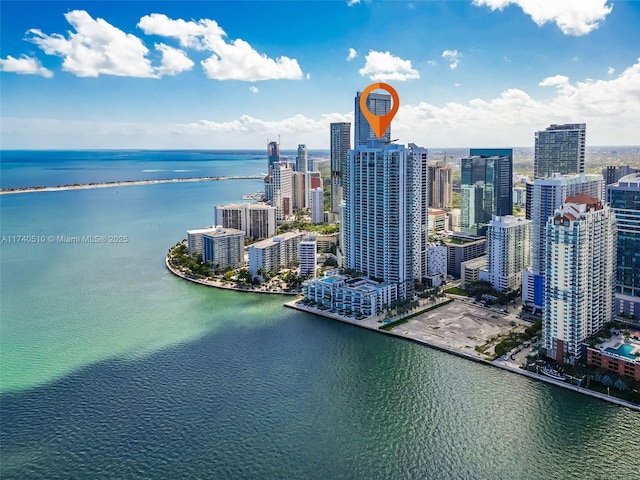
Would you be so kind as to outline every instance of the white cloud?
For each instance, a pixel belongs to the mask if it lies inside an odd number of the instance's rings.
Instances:
[[[210,79],[254,81],[277,79],[303,79],[303,74],[297,60],[284,56],[273,59],[256,51],[249,43],[241,39],[235,39],[229,43],[225,42],[226,33],[214,20],[206,19],[195,21],[186,21],[182,19],[170,19],[165,14],[153,14],[141,17],[138,27],[142,29],[145,34],[176,38],[182,47],[212,52],[211,56],[200,63]]]
[[[501,10],[512,4],[520,6],[523,11],[530,16],[537,25],[541,26],[548,22],[554,21],[564,34],[578,36],[587,34],[598,27],[600,22],[605,20],[606,16],[612,11],[613,5],[609,5],[607,0],[473,0],[473,4],[477,6],[487,5],[492,11]]]
[[[449,61],[449,66],[452,70],[453,69],[457,68],[458,65],[462,56],[462,54],[456,50],[445,50],[442,54],[443,58]]]
[[[614,68],[610,66],[609,65],[607,72],[607,73],[609,76],[613,75],[614,71],[615,73],[615,68]]]
[[[156,50],[160,51],[162,55],[161,66],[156,69],[160,74],[175,75],[184,71],[192,70],[195,62],[188,58],[184,51],[160,43],[155,45]]]
[[[363,77],[368,75],[371,80],[376,81],[383,81],[390,80],[403,81],[411,79],[416,79],[420,78],[419,72],[412,68],[411,61],[402,59],[393,55],[389,51],[381,52],[370,50],[365,58],[366,62],[364,67],[358,71]]]
[[[361,0],[348,0],[347,3],[348,6],[351,6],[359,4]]]
[[[19,58],[15,58],[10,55],[5,59],[0,58],[0,71],[11,72],[21,74],[31,74],[40,75],[46,78],[50,78],[53,77],[53,72],[42,65],[38,59],[23,55]]]
[[[437,66],[437,62],[434,60],[428,60],[427,63],[428,65],[433,66]]]
[[[414,105],[402,105],[393,123],[393,136],[405,140],[444,146],[460,146],[475,144],[482,146],[497,145],[533,145],[533,132],[553,123],[587,123],[589,143],[593,145],[637,143],[637,113],[640,109],[640,60],[615,78],[604,80],[590,80],[571,82],[564,74],[543,79],[538,85],[556,87],[556,94],[551,99],[539,100],[518,89],[507,89],[496,98],[488,100],[477,98],[465,103],[450,102],[440,107],[424,102]],[[429,131],[429,138],[425,138],[425,131]]]
[[[37,29],[30,29],[28,40],[39,46],[46,54],[59,56],[63,58],[63,69],[81,77],[96,77],[100,74],[140,77],[156,77],[160,75],[152,68],[150,60],[146,58],[149,50],[138,37],[128,34],[106,22],[102,18],[94,19],[85,11],[76,10],[65,13],[65,18],[77,33],[68,32],[68,37],[58,34],[48,35]]]
[[[357,51],[353,48],[349,48],[347,57],[346,58],[347,61],[350,61],[357,57]]]
[[[250,86],[249,89],[252,93],[258,93],[259,89],[258,88],[254,86]]]

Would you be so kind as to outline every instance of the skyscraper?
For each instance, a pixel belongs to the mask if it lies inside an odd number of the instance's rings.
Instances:
[[[616,230],[614,213],[599,200],[583,193],[569,198],[547,221],[546,238],[545,307],[543,325],[543,346],[547,355],[561,363],[574,363],[581,358],[581,344],[611,321],[613,303],[616,259],[615,246]]]
[[[531,263],[531,270],[524,273],[523,302],[541,312],[544,307],[544,279],[546,268],[545,244],[546,240],[545,230],[548,218],[561,206],[567,197],[584,193],[599,200],[604,200],[604,185],[602,175],[582,174],[569,175],[553,174],[550,178],[542,179],[537,179],[527,184],[530,200],[526,217],[532,220]]]
[[[429,206],[440,209],[449,210],[452,206],[452,190],[453,186],[452,177],[452,169],[446,166],[446,162],[436,162],[435,164],[428,167],[429,172],[430,192],[430,201]]]
[[[512,149],[470,149],[470,156],[461,159],[461,229],[465,232],[474,235],[485,235],[488,224],[494,215],[499,216],[512,215]]]
[[[617,183],[607,186],[607,199],[610,206],[615,213],[618,230],[618,234],[616,247],[617,253],[616,291],[614,303],[615,312],[635,316],[636,319],[640,319],[640,173],[634,173],[620,179]]]
[[[311,223],[316,224],[324,222],[324,194],[323,189],[319,188],[315,188],[310,191],[310,209]]]
[[[280,161],[280,156],[279,143],[274,141],[269,141],[267,146],[268,160],[268,173],[271,174],[273,164]]]
[[[285,162],[275,162],[272,167],[273,191],[273,205],[276,209],[276,218],[277,222],[283,222],[288,216],[292,214],[293,208],[293,173],[292,164]]]
[[[335,214],[339,214],[342,200],[342,172],[347,161],[348,153],[351,148],[351,143],[350,139],[351,131],[351,124],[348,122],[330,123],[330,157],[331,179],[331,212]]]
[[[553,124],[544,130],[535,133],[534,174],[534,178],[547,178],[554,173],[571,174],[583,173],[585,164],[585,148],[586,124],[565,124],[561,125]]]
[[[426,229],[426,202],[428,195],[421,186],[426,183],[426,151],[413,145],[409,149],[400,145],[391,144],[377,148],[359,146],[350,152],[344,175],[344,207],[341,227],[344,231],[343,263],[344,267],[397,286],[397,296],[401,299],[410,298],[413,292],[413,280],[423,277],[423,252],[426,259],[426,245],[422,243],[423,233]],[[424,163],[424,172],[420,171]]]
[[[307,148],[305,144],[299,144],[298,147],[296,161],[296,171],[304,173],[308,172],[308,157]]]
[[[391,139],[390,133],[391,129],[391,125],[388,126],[381,139],[378,139],[366,118],[360,108],[360,102],[361,92],[357,92],[355,99],[354,114],[355,125],[354,146],[364,146],[371,147],[376,146],[376,142],[388,143]],[[370,93],[367,97],[366,101],[369,112],[375,116],[382,116],[390,112],[392,105],[392,100],[391,95],[379,93]]]
[[[529,268],[531,260],[530,242],[531,238],[531,221],[509,215],[502,217],[494,216],[487,229],[486,247],[488,267],[488,280],[496,290],[503,292],[516,290],[522,286],[522,271]]]

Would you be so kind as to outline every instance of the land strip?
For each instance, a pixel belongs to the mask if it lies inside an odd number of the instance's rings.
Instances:
[[[78,190],[100,188],[108,188],[126,186],[134,186],[155,184],[174,183],[202,182],[211,181],[237,180],[264,179],[263,175],[250,175],[248,176],[221,176],[199,177],[170,178],[160,179],[138,180],[115,181],[102,183],[72,184],[46,187],[42,186],[23,187],[12,189],[0,189],[0,195],[9,194],[40,192],[47,192],[71,190]]]

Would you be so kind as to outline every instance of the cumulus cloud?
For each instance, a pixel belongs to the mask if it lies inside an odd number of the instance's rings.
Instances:
[[[155,44],[155,48],[162,54],[161,66],[156,69],[160,74],[175,75],[184,71],[192,70],[195,62],[188,58],[184,51],[169,46],[161,43]]]
[[[76,32],[68,32],[68,37],[58,34],[47,35],[37,28],[29,30],[27,39],[40,47],[46,54],[59,56],[64,59],[62,69],[81,77],[96,77],[100,74],[140,77],[155,77],[159,75],[151,65],[150,61],[146,56],[150,51],[138,37],[126,33],[100,18],[94,19],[85,11],[75,10],[65,13],[65,18]]]
[[[259,89],[258,88],[254,86],[250,86],[249,89],[252,93],[258,93]]]
[[[456,50],[447,50],[443,51],[442,56],[444,59],[449,61],[449,66],[452,70],[453,69],[457,68],[458,65],[462,56],[462,54]]]
[[[274,59],[258,52],[247,42],[241,39],[235,39],[228,43],[224,38],[227,34],[214,20],[206,19],[187,21],[180,19],[174,20],[163,14],[154,13],[141,18],[138,26],[145,34],[163,36],[177,39],[182,47],[212,52],[210,57],[200,62],[208,78],[220,80],[236,80],[253,81],[277,79],[303,79],[303,73],[297,61],[283,55]]]
[[[565,35],[581,36],[589,33],[598,27],[601,21],[605,20],[606,16],[612,11],[613,5],[609,5],[607,0],[554,0],[550,1],[530,0],[473,0],[473,4],[477,6],[487,6],[493,11],[503,9],[511,4],[518,5],[539,27],[549,22],[555,22]]]
[[[351,6],[359,4],[361,0],[348,0],[347,3],[348,6]]]
[[[346,58],[347,61],[350,61],[357,57],[357,51],[353,48],[349,48],[347,57]]]
[[[421,78],[419,72],[412,67],[411,61],[402,59],[393,55],[389,51],[381,52],[370,50],[365,59],[365,66],[359,70],[360,75],[367,76],[374,81],[385,81],[389,80],[402,81]]]
[[[23,55],[19,58],[13,57],[9,54],[6,59],[0,58],[0,71],[11,72],[21,74],[29,74],[40,75],[46,78],[50,78],[53,77],[53,72],[42,65],[38,59]]]

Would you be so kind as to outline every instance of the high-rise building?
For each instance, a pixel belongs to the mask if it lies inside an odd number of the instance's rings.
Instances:
[[[607,186],[607,200],[610,206],[615,213],[618,231],[616,248],[617,252],[616,290],[614,304],[614,312],[634,316],[638,321],[640,317],[640,173],[634,173],[619,179],[617,183]]]
[[[534,172],[534,178],[549,178],[553,173],[568,174],[584,173],[585,161],[585,150],[586,124],[553,124],[544,130],[535,133]]]
[[[436,163],[428,167],[429,172],[430,192],[431,193],[429,206],[440,209],[449,210],[452,206],[452,189],[453,185],[452,178],[452,169],[446,166],[445,161]]]
[[[348,157],[348,153],[351,148],[351,142],[350,138],[351,132],[351,124],[348,122],[330,123],[330,151],[331,197],[331,212],[340,215],[340,207],[342,200],[342,173]]]
[[[274,141],[269,141],[267,146],[268,162],[268,172],[270,175],[272,170],[273,164],[280,161],[280,152],[279,143]]]
[[[198,255],[203,253],[203,234],[215,231],[215,228],[212,226],[207,228],[187,230],[187,235],[188,255]]]
[[[628,165],[608,165],[602,168],[602,176],[604,177],[605,185],[609,185],[618,182],[621,178],[631,174],[640,172],[638,169],[632,168]]]
[[[531,269],[523,273],[523,283],[522,298],[523,304],[530,306],[538,313],[542,313],[544,306],[544,279],[546,268],[545,245],[546,237],[545,230],[548,218],[560,207],[567,197],[585,193],[599,200],[604,200],[604,184],[601,175],[585,174],[562,175],[555,172],[550,178],[538,179],[527,183],[528,202],[527,213],[527,218],[532,221],[531,258]]]
[[[389,124],[382,137],[379,140],[363,113],[360,107],[360,102],[361,92],[357,92],[355,99],[354,112],[355,127],[354,146],[376,147],[378,143],[389,143],[391,139],[391,125]],[[383,116],[390,112],[392,107],[392,99],[390,94],[376,93],[370,93],[367,97],[366,101],[367,107],[370,113],[375,116]]]
[[[531,258],[531,221],[523,218],[509,215],[502,217],[494,216],[488,227],[486,241],[486,249],[488,269],[488,280],[496,290],[503,292],[516,290],[522,286],[522,271],[530,268]]]
[[[574,363],[581,358],[581,344],[604,327],[612,318],[616,261],[615,244],[616,232],[614,213],[598,199],[583,193],[567,198],[563,205],[548,219],[546,230],[546,261],[543,328],[543,346],[547,355],[561,363]]]
[[[512,202],[512,149],[470,149],[470,156],[461,159],[461,228],[464,232],[474,235],[484,235],[488,225],[494,215],[499,216],[511,215],[513,207]]]
[[[308,173],[298,171],[294,171],[292,180],[293,184],[292,191],[293,192],[292,205],[293,211],[304,210],[308,208],[308,196],[307,190],[309,187],[309,178]]]
[[[244,231],[246,236],[255,240],[267,238],[275,235],[276,229],[276,208],[263,203],[250,204],[244,203],[240,204],[217,205],[215,208],[215,224],[228,228],[232,228]]]
[[[293,172],[292,164],[280,161],[273,164],[272,169],[273,193],[273,205],[276,209],[276,218],[277,222],[283,222],[286,218],[292,214],[293,208]]]
[[[311,221],[313,224],[324,223],[324,193],[323,189],[319,188],[311,189],[310,196],[310,207]]]
[[[413,292],[413,280],[423,278],[423,252],[426,259],[426,245],[421,244],[427,225],[421,223],[426,212],[427,193],[422,191],[423,180],[426,176],[426,150],[414,148],[408,149],[400,145],[391,144],[378,149],[359,146],[350,152],[344,175],[344,206],[341,226],[344,241],[343,254],[344,267],[397,286],[397,294],[400,299],[410,298]],[[424,163],[425,174],[419,170]]]
[[[304,277],[307,276],[312,278],[316,276],[316,267],[317,245],[315,238],[305,239],[299,243],[299,274]]]
[[[305,144],[299,144],[298,147],[296,161],[296,171],[305,173],[309,170],[308,165],[308,157],[307,148]]]
[[[299,257],[299,244],[303,238],[304,234],[299,232],[284,232],[286,233],[250,245],[248,254],[249,260],[249,270],[253,278],[262,277],[262,274],[275,271],[279,268],[289,268],[298,265]]]
[[[203,249],[202,253],[203,257],[203,262],[218,270],[222,270],[228,268],[236,268],[244,263],[244,231],[235,229],[218,226],[216,228],[202,235]]]

